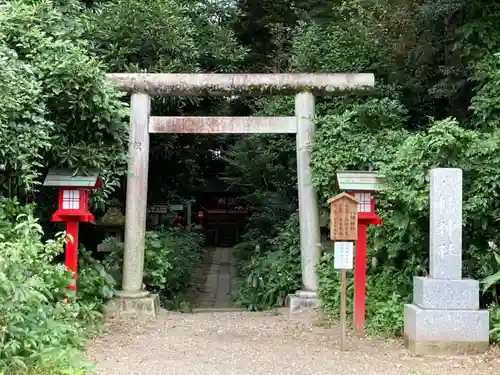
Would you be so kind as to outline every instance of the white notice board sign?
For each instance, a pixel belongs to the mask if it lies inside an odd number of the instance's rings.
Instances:
[[[354,246],[353,242],[334,242],[334,269],[353,269]]]

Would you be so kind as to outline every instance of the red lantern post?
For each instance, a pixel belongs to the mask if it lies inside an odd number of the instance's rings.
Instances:
[[[204,213],[202,210],[199,210],[197,214],[197,218],[200,226],[204,225],[203,224],[204,218],[205,218]]]
[[[354,327],[356,332],[360,335],[364,335],[365,316],[366,280],[367,225],[381,225],[382,221],[375,211],[375,191],[380,189],[382,185],[382,178],[374,172],[350,171],[337,172],[337,179],[338,187],[354,197],[358,202],[357,208],[358,214],[358,225],[354,264]]]
[[[75,175],[72,170],[66,169],[51,169],[46,178],[43,186],[58,187],[58,208],[51,217],[52,222],[66,222],[66,235],[65,264],[68,269],[72,271],[74,281],[68,288],[76,293],[76,285],[78,261],[77,248],[78,250],[78,236],[79,222],[90,222],[94,220],[94,216],[88,211],[88,195],[90,189],[96,189],[101,187],[101,182],[96,172],[85,176]]]
[[[173,218],[173,223],[174,227],[180,226],[181,224],[181,218],[177,212]]]
[[[354,326],[357,334],[364,335],[365,315],[366,278],[366,262],[367,240],[367,225],[381,225],[382,221],[375,213],[375,197],[373,191],[353,191],[348,192],[359,201],[358,206],[358,231],[354,264]]]

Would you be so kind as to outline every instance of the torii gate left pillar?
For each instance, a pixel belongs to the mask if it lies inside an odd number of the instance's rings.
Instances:
[[[374,87],[374,74],[359,74],[108,74],[108,78],[117,88],[131,93],[131,117],[130,121],[129,162],[127,185],[125,237],[122,289],[119,293],[118,310],[122,312],[137,312],[155,315],[158,309],[158,298],[149,294],[143,287],[144,246],[145,238],[149,149],[149,133],[295,133],[297,142],[297,171],[299,207],[301,264],[303,288],[289,298],[291,313],[318,306],[316,267],[320,258],[320,234],[317,196],[312,184],[310,164],[310,154],[315,134],[314,119],[314,94],[330,95],[351,90],[363,91]],[[150,117],[150,96],[230,96],[235,94],[256,96],[270,94],[295,95],[295,117]]]

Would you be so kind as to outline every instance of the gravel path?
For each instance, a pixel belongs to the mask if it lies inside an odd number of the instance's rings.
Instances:
[[[335,375],[354,374],[359,375],[392,374],[445,375],[500,374],[500,356],[497,350],[484,355],[464,358],[411,358],[398,342],[385,342],[349,338],[349,352],[339,352],[338,332],[317,327],[309,327],[302,323],[288,321],[281,315],[244,312],[221,312],[186,314],[168,313],[163,311],[158,319],[140,320],[133,318],[122,319],[110,318],[108,323],[109,333],[98,338],[89,346],[88,357],[97,363],[96,374],[147,375],[262,375],[266,374]]]

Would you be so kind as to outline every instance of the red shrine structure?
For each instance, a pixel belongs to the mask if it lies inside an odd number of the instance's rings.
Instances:
[[[368,225],[381,225],[382,221],[376,213],[376,202],[375,193],[383,187],[384,179],[375,172],[363,171],[339,171],[337,174],[337,182],[338,188],[355,198],[358,202],[357,207],[358,221],[357,236],[354,260],[354,327],[356,332],[361,335],[364,335],[365,315],[366,275],[366,262],[367,228]]]
[[[73,282],[68,288],[76,293],[76,284],[78,261],[78,236],[79,222],[92,222],[95,218],[88,210],[88,199],[90,190],[100,188],[102,184],[97,171],[91,171],[85,175],[77,175],[72,169],[50,169],[42,186],[49,187],[58,187],[58,207],[51,218],[53,222],[66,222],[66,235],[65,262],[67,268],[73,272]]]

